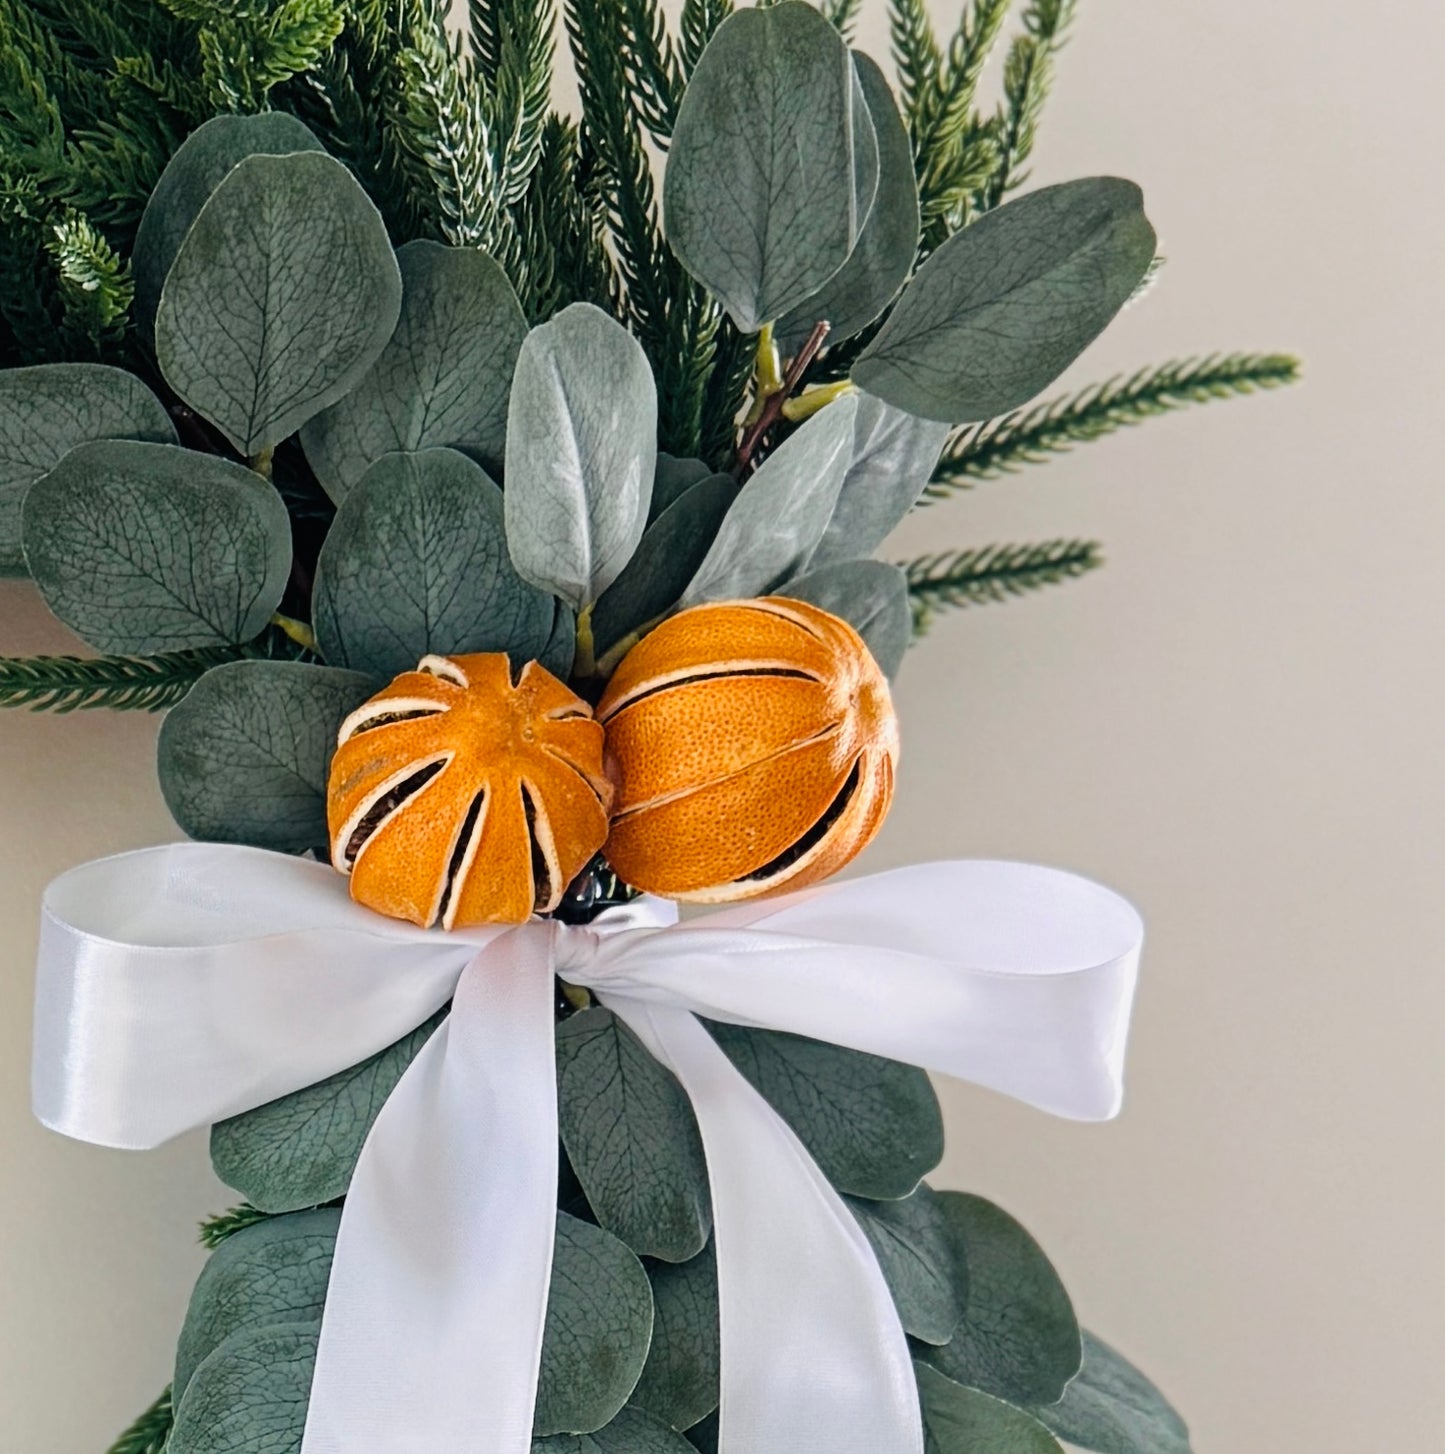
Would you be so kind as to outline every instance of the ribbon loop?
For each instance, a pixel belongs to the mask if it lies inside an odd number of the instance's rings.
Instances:
[[[673,907],[644,897],[578,929],[547,921],[447,934],[390,921],[350,902],[343,881],[324,866],[242,847],[182,843],[93,863],[57,879],[45,897],[38,976],[33,1086],[36,1115],[55,1130],[102,1145],[143,1148],[319,1081],[380,1051],[452,1000],[452,1014],[412,1062],[377,1117],[352,1178],[334,1261],[302,1454],[528,1454],[555,1229],[557,1117],[553,1035],[553,973],[592,988],[676,1074],[696,1107],[713,1189],[723,1338],[721,1454],[919,1454],[923,1441],[906,1340],[867,1239],[792,1131],[734,1068],[694,1015],[810,1036],[972,1080],[1063,1116],[1102,1120],[1117,1111],[1142,928],[1134,909],[1104,888],[1060,871],[991,861],[932,864],[753,903],[678,925]]]

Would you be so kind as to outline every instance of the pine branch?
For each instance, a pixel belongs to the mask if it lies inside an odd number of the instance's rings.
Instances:
[[[863,0],[822,0],[820,7],[821,11],[846,40],[852,40],[861,6]]]
[[[168,1387],[152,1406],[143,1413],[117,1440],[109,1449],[108,1454],[163,1454],[174,1422],[172,1390]]]
[[[199,677],[211,667],[240,657],[241,648],[218,647],[141,657],[104,657],[85,659],[72,656],[46,656],[27,658],[0,658],[0,707],[27,707],[33,711],[69,712],[89,708],[158,711],[179,701]]]
[[[135,290],[129,261],[119,256],[84,214],[71,210],[52,227],[46,249],[58,273],[64,318],[62,324],[74,356],[82,354],[99,359],[108,348],[121,344]]]
[[[634,111],[659,147],[666,149],[672,134],[686,81],[658,0],[617,0],[625,70]]]
[[[1004,101],[995,126],[999,154],[993,171],[976,202],[982,212],[1000,204],[1007,191],[1021,184],[1027,177],[1020,169],[1032,153],[1042,109],[1052,84],[1054,63],[1074,16],[1076,0],[1030,0],[1021,17],[1025,31],[1011,43],[1004,69]]]
[[[1079,540],[1056,540],[1024,545],[999,544],[922,557],[904,564],[913,614],[915,639],[926,633],[937,612],[999,602],[1080,576],[1102,565],[1099,543]]]
[[[679,59],[684,79],[690,78],[702,52],[720,24],[733,12],[733,0],[684,0],[679,26],[680,39]]]
[[[968,222],[972,196],[992,175],[1000,157],[993,128],[980,121],[975,112],[975,101],[982,72],[1006,19],[1011,0],[974,0],[964,11],[950,44],[948,54],[938,67],[932,84],[921,94],[913,134],[922,223],[922,252],[925,256]]]
[[[1170,412],[1215,400],[1241,397],[1294,382],[1299,377],[1299,360],[1284,354],[1234,354],[1172,361],[1099,383],[1073,395],[1059,397],[955,434],[945,447],[924,499],[940,499],[979,480],[996,479],[1074,447]]]
[[[942,57],[928,12],[927,0],[889,0],[889,20],[891,49],[897,71],[904,115],[912,135],[916,137],[923,122],[925,109],[936,88]]]
[[[262,1211],[249,1203],[243,1203],[221,1214],[208,1218],[199,1225],[199,1237],[203,1246],[210,1250],[214,1250],[229,1237],[252,1226],[271,1219],[274,1214]]]

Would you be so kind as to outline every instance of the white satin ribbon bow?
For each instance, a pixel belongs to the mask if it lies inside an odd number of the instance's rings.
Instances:
[[[858,1225],[791,1130],[727,1059],[694,1015],[810,1036],[971,1080],[1065,1117],[1102,1120],[1115,1114],[1143,926],[1133,908],[1109,890],[1062,871],[988,860],[927,864],[729,909],[679,926],[672,906],[644,898],[581,929],[548,921],[446,934],[391,921],[351,902],[344,881],[326,866],[234,845],[178,844],[89,863],[58,878],[45,895],[38,979],[33,1105],[46,1126],[94,1144],[143,1149],[315,1082],[384,1049],[451,999],[453,1010],[411,1064],[377,1118],[354,1173],[335,1252],[302,1454],[528,1454],[553,1246],[557,1168],[553,974],[591,989],[677,1076],[694,1105],[708,1161],[717,1245],[722,1349],[721,1454],[921,1454],[923,1435],[907,1343],[877,1263]]]

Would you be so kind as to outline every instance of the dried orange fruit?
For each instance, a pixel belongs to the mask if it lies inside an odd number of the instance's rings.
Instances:
[[[333,865],[349,877],[352,898],[388,916],[451,929],[486,923],[516,923],[556,907],[569,883],[603,844],[612,790],[602,767],[603,732],[586,703],[534,661],[514,680],[506,654],[426,656],[415,671],[404,673],[343,721],[329,779],[328,814]]]
[[[707,903],[746,899],[817,882],[847,864],[875,836],[891,802],[898,749],[897,724],[886,680],[861,639],[847,623],[808,603],[770,596],[759,600],[702,605],[675,615],[642,640],[619,665],[596,710],[607,734],[607,766],[618,791],[606,853],[614,868],[629,884],[668,897]]]

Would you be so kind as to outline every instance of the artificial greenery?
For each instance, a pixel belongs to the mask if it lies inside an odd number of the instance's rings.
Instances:
[[[1284,355],[1229,355],[1162,365],[1042,404],[1032,403],[1157,273],[1156,242],[1137,186],[1105,176],[1022,193],[1073,0],[1000,0],[969,0],[943,35],[920,0],[889,0],[895,75],[850,48],[859,0],[739,9],[726,0],[686,0],[675,28],[652,0],[470,1],[464,34],[435,0],[0,0],[0,536],[0,573],[27,574],[55,613],[102,656],[0,660],[0,705],[172,709],[160,734],[161,787],[177,821],[191,835],[301,853],[327,843],[324,788],[338,721],[380,683],[427,653],[493,650],[540,662],[594,700],[630,647],[675,609],[710,600],[788,593],[850,620],[889,675],[937,614],[1075,578],[1100,564],[1092,541],[966,547],[898,566],[871,558],[910,508],[1165,412],[1292,381],[1297,365]],[[1056,1436],[1108,1454],[1185,1454],[1188,1435],[1157,1389],[1079,1326],[1055,1270],[1025,1231],[996,1206],[922,1183],[943,1152],[937,1101],[921,1071],[789,1035],[715,1025],[720,1046],[794,1130],[859,1219],[913,1340],[929,1446],[940,1454],[1058,1451]],[[562,1193],[536,1428],[538,1454],[684,1454],[717,1438],[717,1295],[705,1167],[688,1103],[675,1082],[606,1011],[562,999],[558,1027]],[[339,1205],[375,1113],[439,1020],[361,1065],[213,1128],[214,1166],[247,1202],[202,1229],[212,1251],[183,1332],[174,1390],[121,1439],[119,1454],[261,1454],[299,1439]],[[551,109],[553,45],[560,20],[579,74],[580,116]],[[986,62],[1002,45],[1001,100],[982,101]]]

